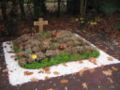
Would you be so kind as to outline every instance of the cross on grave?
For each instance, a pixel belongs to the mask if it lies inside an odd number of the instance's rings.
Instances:
[[[44,25],[48,25],[48,21],[44,21],[43,18],[39,18],[37,22],[36,20],[34,23],[34,25],[39,27],[39,31],[42,32],[43,32],[43,27]]]

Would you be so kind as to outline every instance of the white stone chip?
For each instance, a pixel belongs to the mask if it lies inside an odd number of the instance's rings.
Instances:
[[[39,73],[39,72],[44,70],[42,69],[37,69],[33,70],[21,68],[18,64],[18,62],[13,58],[10,57],[16,54],[12,53],[9,53],[9,51],[12,51],[11,45],[13,44],[9,41],[6,42],[4,42],[3,45],[5,60],[7,67],[8,71],[9,83],[14,86],[19,85],[21,85],[25,83],[31,82],[31,79],[34,78],[38,79],[39,80],[45,80],[46,77],[50,77],[50,78],[66,75],[75,73],[80,71],[81,70],[82,70],[87,67],[88,68],[95,68],[103,65],[107,65],[120,63],[120,61],[109,55],[104,52],[96,47],[100,53],[100,55],[96,60],[97,65],[96,63],[96,65],[92,63],[88,60],[83,60],[83,63],[78,62],[80,61],[66,62],[67,66],[66,66],[62,64],[57,65],[53,66],[50,67],[50,72],[51,72],[50,74],[44,73]],[[32,75],[24,75],[25,70],[26,71],[30,72],[34,72],[33,73]],[[108,60],[108,56],[109,57],[113,58],[113,60]],[[59,74],[55,75],[54,72],[59,72]],[[83,39],[81,36],[80,38],[81,38],[86,41],[87,40]],[[94,47],[95,47],[92,43],[91,45]],[[10,43],[12,44],[8,44],[8,42]],[[90,42],[87,41],[89,44]]]

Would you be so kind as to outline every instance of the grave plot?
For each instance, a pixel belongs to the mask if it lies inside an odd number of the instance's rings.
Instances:
[[[79,72],[81,70],[87,69],[90,68],[95,68],[103,65],[107,65],[111,64],[120,63],[120,61],[112,57],[100,50],[92,44],[84,39],[78,35],[69,31],[59,30],[61,31],[54,31],[44,32],[43,30],[43,26],[38,24],[42,23],[43,25],[49,23],[47,22],[43,22],[43,19],[39,19],[39,22],[35,22],[34,25],[38,25],[40,26],[39,31],[40,29],[40,33],[28,34],[26,34],[16,39],[16,40],[5,42],[3,44],[4,51],[6,63],[8,69],[9,79],[10,84],[15,86],[16,85],[20,85],[28,82],[42,80],[50,79],[51,78]]]

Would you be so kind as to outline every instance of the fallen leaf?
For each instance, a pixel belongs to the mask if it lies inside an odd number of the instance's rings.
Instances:
[[[54,90],[56,89],[50,88],[46,89],[49,90]]]
[[[49,80],[51,78],[46,76],[45,79],[45,80]]]
[[[44,73],[44,71],[40,71],[37,73]]]
[[[51,74],[51,72],[49,70],[48,72],[44,72],[47,74]]]
[[[82,71],[79,71],[79,75],[82,76],[83,75],[85,71],[84,70],[80,70]]]
[[[44,69],[45,73],[49,72],[50,70],[50,68],[49,67],[45,67]]]
[[[54,75],[59,75],[60,73],[56,71],[52,73],[54,73]]]
[[[110,68],[115,71],[119,71],[117,70],[119,69],[113,66]]]
[[[111,79],[113,78],[108,77],[107,79],[110,83],[114,83],[115,82]]]
[[[113,58],[111,57],[106,58],[110,61],[113,61]]]
[[[84,61],[79,61],[80,64],[84,63],[82,62]]]
[[[66,63],[62,63],[64,64],[62,65],[67,67],[68,65]]]
[[[94,67],[93,69],[89,69],[87,70],[91,73],[95,72],[95,71]]]
[[[14,51],[8,51],[8,53],[14,53]]]
[[[66,86],[65,85],[64,90],[68,90],[68,87]]]
[[[12,55],[11,58],[13,58],[13,59],[17,57],[14,55]]]
[[[60,79],[60,83],[64,83],[62,84],[67,83],[70,81],[66,79],[62,79],[61,81]]]
[[[32,72],[26,71],[25,70],[24,75],[28,75],[26,76],[31,75],[34,73]]]
[[[90,57],[89,60],[91,63],[96,64],[98,64],[96,62],[96,58],[92,57]]]
[[[83,84],[82,82],[82,86],[84,89],[88,89],[87,83],[85,81]]]
[[[84,67],[83,70],[85,71],[89,69],[88,67]]]
[[[107,70],[102,71],[103,74],[107,76],[111,76],[112,74],[112,70],[109,69]]]
[[[101,67],[102,70],[104,67],[104,65],[99,66]]]
[[[36,78],[34,78],[29,79],[33,82],[38,82],[40,80]]]
[[[18,56],[21,56],[25,54],[21,52],[19,52],[15,54]]]

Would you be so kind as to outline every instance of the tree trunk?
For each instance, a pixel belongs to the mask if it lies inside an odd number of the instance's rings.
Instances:
[[[19,0],[19,4],[21,12],[21,16],[24,17],[25,17],[24,4],[24,0]]]
[[[79,14],[80,10],[79,11],[80,7],[79,9],[80,4],[80,0],[67,0],[67,13],[72,14],[74,15]]]
[[[18,9],[17,4],[18,6],[18,0],[12,0],[12,7],[10,12],[10,16],[14,18],[16,18],[18,14]]]
[[[80,0],[80,16],[83,17],[84,17],[86,13],[87,1],[88,0]]]
[[[34,15],[35,19],[40,18],[38,17],[43,17],[46,13],[45,0],[33,0],[34,10]]]
[[[7,11],[6,13],[7,5],[7,0],[2,0],[1,3],[1,8],[3,19],[6,20],[7,18],[7,13],[6,15]]]
[[[58,2],[58,8],[57,15],[59,18],[61,11],[61,0],[56,1]]]

